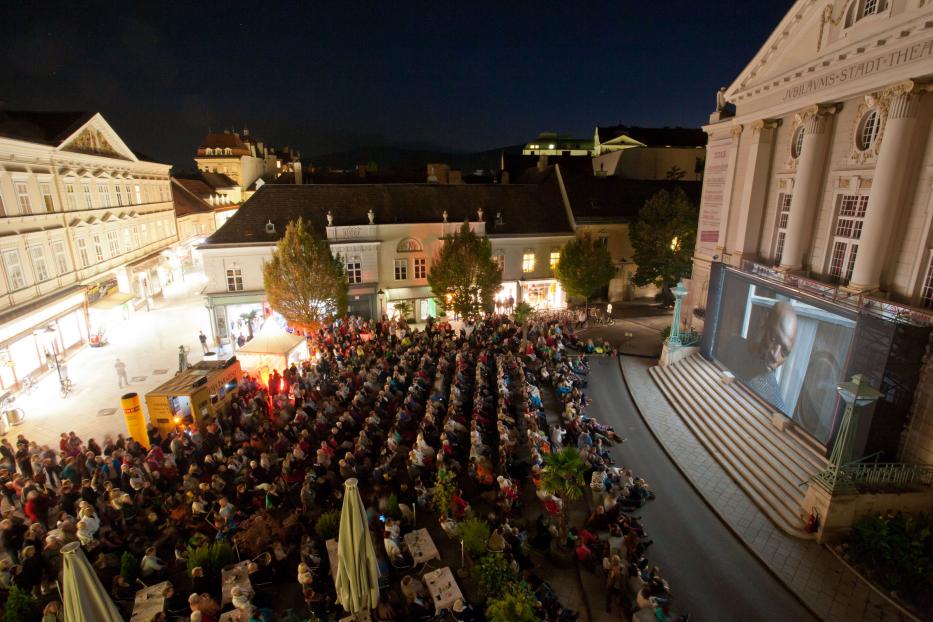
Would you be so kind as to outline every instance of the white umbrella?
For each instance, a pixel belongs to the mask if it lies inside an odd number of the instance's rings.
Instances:
[[[123,617],[104,588],[77,541],[65,545],[61,550],[63,565],[63,590],[64,622],[123,622]]]
[[[338,541],[338,566],[335,584],[339,602],[347,612],[354,614],[376,608],[379,599],[378,570],[374,548],[367,524],[366,516],[355,478],[351,478],[345,481],[345,491],[341,514]]]

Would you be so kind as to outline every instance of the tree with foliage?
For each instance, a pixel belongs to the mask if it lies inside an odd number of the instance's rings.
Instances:
[[[582,496],[584,485],[584,475],[587,467],[576,447],[568,446],[559,451],[544,455],[544,467],[541,473],[541,486],[544,491],[559,498],[561,502],[560,527],[560,546],[565,548],[567,541],[569,504]]]
[[[555,268],[555,273],[562,286],[570,295],[584,298],[588,309],[589,298],[599,289],[608,285],[615,275],[616,270],[607,246],[587,233],[582,233],[565,245],[561,251],[559,260]]]
[[[38,611],[38,601],[29,591],[20,589],[14,584],[10,588],[6,601],[4,609],[4,622],[31,622],[37,619]]]
[[[695,246],[698,211],[681,188],[677,188],[672,191],[662,189],[652,195],[639,212],[638,220],[630,228],[630,237],[634,252],[634,260],[638,267],[631,281],[637,286],[655,285],[661,288],[661,300],[666,306],[673,303],[671,289],[680,279],[690,274],[692,263],[692,254]]]
[[[427,278],[434,296],[444,310],[452,310],[463,319],[475,318],[488,309],[492,308],[495,293],[501,286],[502,272],[492,257],[491,243],[487,237],[478,235],[470,230],[468,222],[464,222],[459,231],[445,238],[442,246],[435,254],[432,266]]]
[[[317,239],[308,223],[299,219],[288,224],[284,236],[278,243],[271,259],[263,266],[264,286],[271,307],[278,312],[291,324],[311,330],[329,318],[346,314],[348,285],[341,260],[333,256],[326,241]]]

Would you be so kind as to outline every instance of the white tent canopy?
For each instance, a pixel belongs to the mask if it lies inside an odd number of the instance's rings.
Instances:
[[[308,357],[307,341],[304,337],[288,333],[278,327],[274,321],[267,321],[260,332],[251,340],[241,348],[237,349],[237,357],[244,371],[262,372],[264,367],[267,373],[274,369],[282,372],[294,362]]]
[[[64,616],[64,622],[122,622],[123,618],[99,580],[94,570],[77,542],[72,542],[61,548],[63,567],[63,582],[62,589]]]

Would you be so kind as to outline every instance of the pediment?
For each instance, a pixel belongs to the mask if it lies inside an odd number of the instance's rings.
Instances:
[[[824,34],[823,16],[825,5],[815,0],[798,0],[781,21],[762,47],[736,79],[726,90],[726,100],[732,101],[736,93],[747,91],[774,81],[791,73],[803,70],[820,54],[821,38]],[[845,2],[837,0],[833,4],[843,6]]]
[[[108,157],[134,161],[139,161],[131,150],[104,119],[102,115],[98,113],[61,143],[59,149],[63,151]]]

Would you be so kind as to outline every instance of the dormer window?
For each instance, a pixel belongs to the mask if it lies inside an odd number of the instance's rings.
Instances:
[[[275,232],[275,226],[271,220],[272,219],[268,220],[265,226],[265,232],[268,234],[274,234]]]
[[[228,147],[224,149],[224,154],[227,155],[232,155],[232,149]]]
[[[205,151],[205,155],[211,156],[212,154],[213,156],[213,149],[211,148],[206,148]]]
[[[496,214],[495,222],[495,226],[500,227],[504,226],[504,221],[500,210]]]

